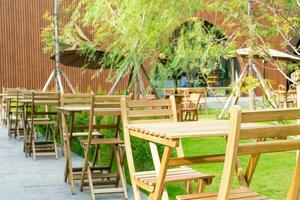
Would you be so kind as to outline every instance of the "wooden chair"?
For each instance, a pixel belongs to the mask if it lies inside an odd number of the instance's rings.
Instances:
[[[181,109],[181,113],[182,121],[198,121],[198,114],[201,107],[201,105],[203,105],[205,110],[206,110],[206,92],[201,92],[203,93],[191,93],[189,98],[188,98],[185,100],[183,108]],[[204,99],[204,101],[200,101],[203,99]],[[185,116],[184,114],[185,112]]]
[[[287,107],[295,107],[293,108],[297,107],[297,93],[296,86],[295,84],[291,84],[289,87],[289,90],[288,90],[286,99],[287,103]]]
[[[177,121],[176,105],[174,96],[171,96],[170,99],[150,100],[136,100],[126,101],[126,99],[122,99],[121,103],[122,117],[125,144],[128,166],[129,170],[135,197],[136,200],[142,199],[140,198],[139,187],[149,192],[153,192],[155,188],[157,180],[157,175],[160,164],[160,160],[157,147],[155,143],[149,142],[155,170],[151,171],[136,172],[132,153],[131,142],[127,127],[128,124],[139,123],[144,123],[173,121]],[[191,184],[193,181],[197,183],[197,187],[196,191],[199,192],[204,190],[205,186],[211,184],[213,176],[199,172],[188,167],[179,167],[181,168],[168,169],[165,184],[173,182],[179,182],[186,183],[187,191],[192,192]],[[181,143],[177,149],[177,157],[183,157],[184,155]],[[163,196],[165,198],[167,194],[165,189]]]
[[[5,127],[7,126],[6,111],[7,105],[6,101],[4,97],[7,93],[7,92],[3,86],[2,88],[2,92],[0,93],[4,96],[0,96],[0,121],[1,125]]]
[[[16,138],[18,134],[18,130],[20,125],[21,119],[23,112],[23,104],[18,101],[23,97],[21,96],[22,90],[18,88],[7,88],[6,90],[7,94],[6,107],[7,105],[6,117],[8,129],[8,134],[9,138],[13,138],[12,137]]]
[[[275,96],[276,97],[276,101],[278,105],[279,108],[287,108],[287,91],[285,85],[280,84],[279,83],[278,88],[277,90],[274,90]]]
[[[72,146],[72,142],[74,138],[79,139],[87,138],[89,133],[89,132],[85,130],[88,129],[89,126],[78,124],[75,123],[76,116],[78,112],[70,112],[70,127],[71,128],[67,129],[64,127],[61,128],[64,130],[70,130],[67,132],[61,131],[61,135],[62,147],[63,148],[66,155],[66,163],[64,177],[65,182],[67,182],[71,172],[75,180],[80,180],[82,169],[82,167],[77,167],[73,168],[71,162],[72,164],[71,156]],[[79,107],[86,106],[90,108],[91,107],[91,103],[92,93],[82,93],[80,94],[65,94],[61,95],[61,106],[64,107]],[[103,135],[96,131],[92,131],[92,135],[94,138],[98,138],[103,137],[101,136]],[[96,161],[96,157],[94,157],[93,166],[94,166]],[[62,126],[65,126],[67,124],[62,123]],[[70,168],[69,170],[71,164],[72,171]],[[80,114],[83,111],[79,111]],[[69,182],[71,181],[70,179]]]
[[[292,137],[286,140],[265,140],[258,142],[253,142],[252,139],[265,138],[285,138],[289,136],[299,135],[300,125],[296,124],[281,124],[268,127],[247,128],[241,129],[241,123],[266,122],[271,121],[300,119],[300,109],[272,110],[263,111],[241,112],[240,106],[234,106],[231,111],[229,133],[227,146],[224,167],[219,192],[215,192],[178,196],[176,200],[199,200],[216,199],[220,200],[237,199],[268,199],[247,188],[232,189],[232,184],[236,166],[239,161],[238,155],[255,155],[252,158],[259,156],[263,153],[281,152],[299,150],[300,148],[300,139],[298,138]],[[298,158],[295,171],[290,188],[286,200],[300,200],[300,159]],[[245,142],[241,143],[239,142],[243,139]]]
[[[176,88],[163,88],[164,96],[165,98],[175,94],[176,92]]]
[[[63,94],[61,97],[61,106],[85,106],[91,106],[91,99],[93,95],[90,93],[86,93],[84,94]],[[75,112],[73,112],[72,111],[70,120],[71,120],[70,134],[69,139],[70,137],[70,142],[72,141],[73,137],[76,138],[88,137],[89,132],[87,131],[76,131],[73,129],[81,129],[82,126],[78,125],[77,127],[74,123],[75,123]],[[93,130],[92,135],[92,136],[96,137],[100,137],[102,135],[98,132]]]
[[[39,92],[31,91],[31,98],[30,103],[27,104],[26,113],[26,119],[24,120],[27,124],[25,133],[24,146],[25,153],[26,157],[32,153],[35,161],[37,156],[55,156],[56,159],[58,159],[56,138],[57,136],[59,124],[59,116],[57,108],[60,104],[60,93],[56,92]],[[46,136],[45,141],[38,141],[36,140],[38,133],[36,129],[38,125],[42,126],[46,126]],[[50,116],[56,117],[56,119],[51,119]]]
[[[124,163],[125,154],[124,149],[124,143],[121,139],[119,134],[120,118],[120,102],[121,96],[116,95],[106,96],[92,96],[89,125],[88,139],[81,139],[80,142],[85,150],[85,154],[84,163],[81,176],[80,189],[82,191],[84,186],[89,186],[91,191],[92,199],[94,200],[96,194],[111,193],[123,193],[125,198],[128,199],[126,180],[125,178]],[[94,162],[91,166],[89,163],[89,158],[91,151],[91,146],[96,146],[94,158],[98,157],[99,147],[101,145],[108,145],[112,146],[112,153],[108,167],[100,166],[94,166]],[[104,137],[95,139],[92,134],[95,129],[98,130],[102,130],[106,129],[110,130],[114,130],[114,137],[107,137],[103,133]],[[114,120],[114,124],[103,124],[104,122],[100,123],[100,125],[96,125],[94,122],[97,116],[113,116]],[[118,172],[113,174],[112,170],[113,162],[115,160],[117,167]],[[102,185],[113,186],[111,187],[100,188],[98,189],[93,187],[97,185]],[[123,98],[131,99],[131,95]],[[86,176],[88,179],[88,183],[84,181]],[[121,186],[119,186],[119,181],[121,181]]]

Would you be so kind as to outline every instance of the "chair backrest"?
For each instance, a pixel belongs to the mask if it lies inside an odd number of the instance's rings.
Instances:
[[[91,105],[91,101],[92,93],[84,93],[80,94],[65,94],[61,95],[61,102],[62,106],[78,106],[87,105]]]
[[[123,124],[138,123],[144,123],[173,121],[177,121],[176,105],[174,96],[172,96],[168,99],[150,100],[131,100],[127,101],[123,98],[121,101],[122,120]]]
[[[107,109],[112,108],[110,109],[119,108],[120,110],[121,106],[121,98],[125,98],[127,100],[133,99],[131,95],[126,96],[122,95],[94,95],[94,99],[92,105],[92,109],[94,109],[94,115],[102,114],[97,112],[97,108],[103,108]]]
[[[31,118],[33,118],[39,115],[47,115],[45,116],[52,115],[58,115],[57,107],[61,106],[60,105],[60,93],[58,92],[40,92],[32,91],[32,95],[31,104],[32,102],[31,109]],[[45,107],[45,110],[43,111],[39,111],[38,108],[40,106]],[[54,107],[55,111],[51,110],[48,110],[48,106]]]
[[[176,93],[176,89],[174,88],[163,88],[164,95],[165,97],[168,96],[172,95]]]
[[[222,178],[218,198],[219,199],[228,200],[237,160],[239,155],[245,155],[287,151],[300,150],[300,139],[295,137],[291,137],[285,140],[264,140],[268,138],[286,138],[289,136],[294,136],[299,135],[300,124],[283,124],[277,123],[273,125],[259,126],[254,126],[241,129],[241,123],[268,122],[274,122],[285,120],[291,120],[300,119],[300,109],[291,109],[273,110],[255,111],[241,112],[240,106],[235,106],[231,109],[230,118],[230,123],[228,141]],[[286,199],[298,199],[300,185],[300,178],[294,176],[293,182],[290,189],[289,195],[297,196],[298,198],[290,198],[290,196]],[[294,175],[300,174],[300,161],[299,161]],[[264,139],[259,142],[249,142],[249,139],[260,139]],[[240,143],[240,140],[246,140],[246,142]]]

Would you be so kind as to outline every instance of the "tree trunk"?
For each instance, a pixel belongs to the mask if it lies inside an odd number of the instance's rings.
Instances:
[[[261,73],[256,67],[257,66],[253,65],[253,69],[255,72],[260,82],[262,88],[270,104],[276,109],[277,109],[277,106],[275,102],[275,98],[274,95],[273,95],[271,90],[264,79],[263,75]]]
[[[240,91],[240,88],[242,84],[244,77],[247,73],[247,69],[246,67],[240,76],[237,80],[234,86],[233,87],[231,95],[230,95],[225,104],[223,108],[221,113],[220,113],[218,117],[219,119],[223,118],[225,114],[229,108],[230,104],[234,98],[234,101],[236,103],[235,101],[238,100],[237,95],[240,95],[240,93],[236,91]]]
[[[131,67],[130,72],[126,86],[124,93],[127,94],[129,93],[129,89],[132,81],[133,73],[133,69],[135,68]]]
[[[141,76],[140,69],[137,73],[137,78],[138,84],[139,88],[138,86],[139,90],[139,94],[141,94],[145,100],[146,94],[146,92],[145,87],[143,81],[142,74]]]
[[[108,94],[109,95],[113,95],[114,94],[122,79],[122,77],[125,75],[122,73],[120,73],[113,85]]]
[[[155,84],[154,86],[147,70],[143,64],[141,67],[143,71],[143,72],[145,75],[147,79],[150,84],[152,90],[157,98],[159,97],[159,94],[156,88],[155,89]]]

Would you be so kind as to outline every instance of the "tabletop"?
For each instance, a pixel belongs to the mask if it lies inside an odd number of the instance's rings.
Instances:
[[[48,104],[46,105],[54,104],[54,105],[58,104],[58,101],[56,100],[35,100],[34,103],[37,104]],[[32,99],[23,99],[19,100],[19,102],[24,103],[32,103]]]
[[[202,120],[204,121],[181,122],[172,122],[150,123],[130,124],[127,126],[129,130],[131,130],[158,136],[171,139],[187,138],[200,137],[214,137],[227,136],[229,129],[229,120]],[[253,128],[256,127],[268,126],[266,125],[252,123],[242,124],[241,129],[249,127]]]
[[[60,106],[62,107],[58,107],[58,110],[63,113],[78,112],[90,111],[91,107],[92,106]],[[99,114],[108,115],[120,115],[121,113],[121,109],[119,108],[96,108],[95,111],[96,112]]]

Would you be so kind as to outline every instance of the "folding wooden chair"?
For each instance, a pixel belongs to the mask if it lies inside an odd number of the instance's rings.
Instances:
[[[23,112],[23,104],[18,100],[22,99],[22,90],[18,88],[7,88],[6,90],[7,94],[7,98],[6,102],[7,108],[7,112],[6,116],[8,129],[8,134],[9,138],[13,138],[12,137],[16,138],[20,133],[19,131],[21,119]]]
[[[234,106],[231,111],[229,132],[225,160],[221,182],[219,192],[214,192],[198,194],[185,195],[176,197],[179,200],[199,200],[216,199],[220,200],[237,199],[245,200],[246,199],[257,200],[268,199],[251,190],[248,188],[243,188],[233,189],[232,184],[236,166],[239,161],[238,155],[253,155],[248,163],[254,167],[248,169],[254,171],[259,156],[263,153],[282,152],[296,150],[300,150],[300,139],[298,138],[292,137],[286,140],[265,140],[258,142],[254,142],[250,139],[267,138],[284,138],[291,136],[299,135],[300,125],[298,124],[281,124],[272,126],[247,128],[241,129],[241,123],[266,122],[271,121],[300,119],[300,109],[293,109],[279,110],[265,111],[241,112],[240,106]],[[300,200],[300,160],[298,157],[296,164],[296,168],[286,200]],[[241,140],[247,140],[241,144]],[[253,177],[244,177],[250,179]]]
[[[81,144],[85,150],[85,156],[83,168],[81,177],[80,190],[82,191],[84,186],[89,186],[91,191],[92,199],[95,200],[95,194],[112,193],[123,193],[126,200],[128,197],[126,186],[125,174],[124,169],[124,142],[120,138],[119,134],[120,118],[120,102],[121,96],[116,96],[92,96],[91,108],[90,112],[89,131],[88,139],[80,139]],[[112,145],[112,153],[110,161],[109,166],[106,167],[102,166],[95,166],[89,164],[89,158],[91,151],[91,145],[96,146],[95,154],[94,157],[98,157],[99,154],[97,154],[100,150],[99,145]],[[113,138],[105,136],[102,138],[95,139],[92,134],[95,129],[98,130],[103,130],[105,129],[114,130],[114,136]],[[114,116],[114,124],[102,124],[100,121],[100,126],[94,123],[96,116]],[[112,170],[113,160],[115,160],[117,165],[118,172],[113,174]],[[113,187],[98,188],[98,189],[93,187],[97,185],[109,185]],[[88,183],[84,181],[86,176],[88,179]],[[119,187],[119,179],[121,182],[121,187]],[[131,98],[129,95],[127,98]]]
[[[70,128],[62,127],[64,131],[65,130],[69,130],[67,132],[61,131],[61,136],[62,146],[66,155],[65,178],[66,183],[69,177],[69,182],[73,182],[70,179],[70,173],[72,173],[72,177],[76,180],[80,180],[82,169],[82,167],[74,167],[73,169],[71,153],[72,149],[72,140],[75,138],[80,139],[87,138],[89,133],[88,131],[83,131],[89,128],[89,126],[75,123],[76,116],[78,112],[82,113],[82,110],[77,112],[70,112]],[[88,111],[90,111],[92,94],[90,93],[83,93],[79,94],[65,94],[61,95],[61,107],[70,107],[74,108],[83,107],[88,107]],[[92,131],[92,136],[95,138],[101,138],[103,135],[96,131]],[[95,156],[93,163],[95,166],[96,158]],[[62,122],[62,126],[67,126],[68,125]]]
[[[2,96],[0,96],[0,121],[1,125],[5,127],[7,126],[6,111],[7,106],[5,98],[4,98],[7,93],[4,87],[2,87],[2,93],[1,91]]]
[[[181,113],[182,121],[198,121],[198,114],[202,105],[203,105],[205,110],[206,108],[206,92],[202,92],[204,93],[191,93],[189,97],[189,98],[186,99],[186,102],[184,102],[185,106],[181,109]],[[204,99],[205,100],[201,102],[202,99]],[[185,112],[185,116],[184,114]]]
[[[24,144],[24,148],[26,157],[32,153],[35,161],[37,156],[55,156],[56,159],[58,159],[56,137],[57,137],[59,122],[59,116],[57,108],[60,104],[60,93],[56,92],[39,92],[31,91],[31,98],[27,105],[26,112],[26,118],[27,126],[25,134]],[[38,141],[36,140],[38,133],[36,127],[38,126],[46,126],[46,132],[45,141]],[[50,118],[50,116],[57,117],[54,119]]]
[[[79,106],[91,106],[91,101],[92,95],[90,92],[89,94],[85,93],[86,94],[63,94],[61,97],[61,106],[70,106],[74,107]],[[70,121],[71,119],[70,126],[69,139],[71,144],[73,138],[77,138],[88,137],[89,132],[87,131],[78,131],[75,129],[81,129],[88,128],[88,126],[75,125],[75,118],[76,112],[71,112],[70,114],[71,116]],[[93,131],[92,134],[95,137],[101,137],[101,135],[99,132],[95,131]]]
[[[128,165],[133,189],[134,189],[135,199],[141,199],[139,192],[139,187],[149,192],[153,192],[157,181],[157,175],[160,164],[160,159],[157,147],[155,143],[149,142],[155,170],[152,171],[136,172],[131,147],[131,142],[127,127],[128,124],[137,123],[143,123],[177,121],[176,105],[174,96],[171,96],[170,99],[150,100],[136,100],[126,101],[126,99],[122,99],[121,104],[122,117],[124,136],[125,145]],[[165,184],[173,182],[181,182],[186,183],[186,188],[189,193],[193,192],[191,186],[194,181],[197,185],[196,191],[200,192],[204,190],[207,185],[211,184],[213,176],[196,171],[189,167],[179,167],[181,168],[168,169]],[[185,156],[184,155],[181,143],[177,149],[177,156],[181,157]],[[165,189],[163,196],[166,199],[167,194]]]

